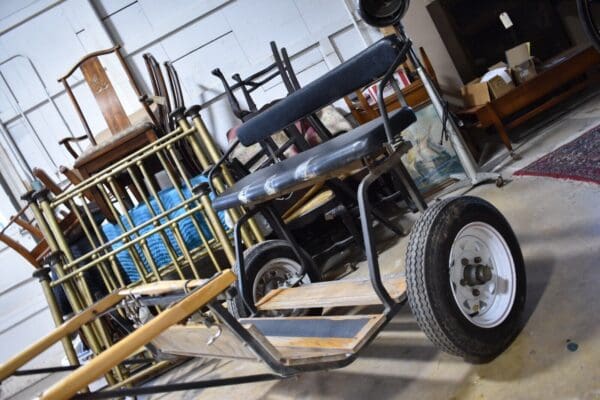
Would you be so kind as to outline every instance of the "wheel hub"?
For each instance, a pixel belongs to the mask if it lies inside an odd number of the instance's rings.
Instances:
[[[463,274],[463,278],[461,281],[461,286],[468,286],[473,287],[478,285],[482,285],[491,280],[493,276],[492,270],[489,266],[481,264],[468,264],[464,269]]]
[[[451,248],[449,264],[450,271],[450,285],[453,296],[460,311],[468,320],[477,326],[485,328],[489,328],[499,325],[507,316],[512,306],[516,289],[514,263],[507,244],[499,233],[491,226],[482,222],[473,222],[465,226],[457,235]]]
[[[283,257],[269,260],[256,274],[253,285],[253,297],[255,303],[272,290],[279,288],[290,287],[310,283],[310,279],[307,274],[299,274],[302,270],[302,266],[294,260]],[[270,316],[285,316],[289,313],[278,311],[267,311],[262,314]],[[302,311],[293,310],[288,314],[293,315],[301,315]]]

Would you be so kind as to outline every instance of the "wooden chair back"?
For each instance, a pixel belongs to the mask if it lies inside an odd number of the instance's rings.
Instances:
[[[43,258],[49,253],[49,247],[41,230],[27,218],[26,213],[29,205],[26,205],[10,218],[8,223],[0,232],[0,242],[2,242],[15,251],[30,263],[33,268],[38,269],[42,267]],[[33,174],[49,191],[55,195],[59,195],[63,191],[57,183],[43,170],[38,168],[33,168]],[[29,249],[13,237],[9,236],[7,232],[9,228],[13,223],[31,235],[36,243],[33,247]],[[77,220],[76,215],[72,212],[65,212],[62,219],[58,221],[61,228],[67,233],[73,230],[79,224]]]
[[[181,85],[178,74],[172,63],[167,61],[164,65],[166,69],[172,96],[173,101],[172,104],[172,109],[185,108],[184,98]]]
[[[157,111],[156,116],[163,132],[170,132],[174,127],[169,115],[172,111],[171,101],[163,74],[159,63],[151,53],[144,53],[143,56],[149,77],[150,77],[155,104],[157,105]]]
[[[120,51],[120,45],[111,48],[90,53],[81,59],[63,76],[58,79],[63,85],[69,98],[73,104],[86,132],[87,137],[93,145],[97,144],[88,122],[84,115],[80,105],[74,94],[68,80],[78,69],[82,74],[84,79],[92,93],[110,131],[114,135],[126,129],[132,125],[129,117],[125,111],[121,102],[99,58],[101,56],[112,54],[117,58],[126,75],[133,90],[138,98],[142,99],[142,93]],[[141,103],[151,121],[156,122],[154,116],[146,102]]]

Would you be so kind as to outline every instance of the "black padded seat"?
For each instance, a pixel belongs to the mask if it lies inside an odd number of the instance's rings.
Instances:
[[[334,176],[335,172],[355,161],[381,150],[383,145],[387,140],[382,120],[378,118],[351,131],[341,135],[288,159],[257,171],[241,179],[213,200],[213,207],[218,211],[242,205],[249,205],[261,203],[310,185],[318,181]],[[409,108],[403,108],[389,115],[392,130],[395,134],[399,134],[416,120],[414,112]]]
[[[341,98],[349,93],[370,83],[383,76],[398,58],[407,44],[393,34],[382,39],[312,82],[291,94],[264,111],[245,122],[237,131],[237,137],[243,145],[249,146],[266,138],[296,121],[308,115]]]

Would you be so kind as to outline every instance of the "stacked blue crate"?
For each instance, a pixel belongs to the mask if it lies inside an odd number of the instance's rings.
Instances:
[[[128,250],[121,251],[116,254],[117,260],[130,281],[138,281],[140,277],[132,255],[133,250],[139,258],[147,272],[151,270],[149,261],[144,252],[141,245],[137,244]],[[169,264],[173,261],[167,249],[167,244],[160,233],[155,233],[144,239],[153,262],[159,268]],[[204,245],[192,221],[192,217],[188,216],[178,221],[177,223],[187,249],[191,250]],[[181,197],[175,187],[159,191],[158,195],[165,210],[172,210],[182,203]],[[128,211],[129,216],[135,226],[141,225],[152,218],[152,214],[145,204],[140,204]],[[124,233],[120,226],[106,221],[101,228],[109,241],[113,240]],[[170,227],[163,230],[171,248],[179,257],[183,254]],[[202,215],[198,211],[193,216],[206,239],[212,239],[212,235],[208,226]],[[167,217],[160,219],[161,225],[187,212],[184,206],[169,213]],[[154,224],[149,224],[139,230],[137,234],[133,234],[129,236],[131,240],[154,229]],[[200,175],[190,180],[193,187],[207,181],[206,177]],[[158,204],[155,198],[150,198],[150,204],[156,216],[161,212]],[[181,189],[185,199],[191,198],[192,193],[185,184]],[[127,231],[132,230],[126,216],[122,215],[121,222]],[[113,250],[119,249],[125,244],[120,240],[111,245]],[[222,224],[225,226],[225,218],[222,212],[218,214]]]

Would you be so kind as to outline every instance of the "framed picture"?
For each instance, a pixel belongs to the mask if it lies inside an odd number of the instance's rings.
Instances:
[[[416,111],[417,121],[403,132],[403,137],[411,142],[413,146],[403,157],[403,162],[422,193],[435,191],[450,179],[450,175],[464,172],[456,154],[448,141],[442,138],[442,124],[432,104],[428,104]]]

